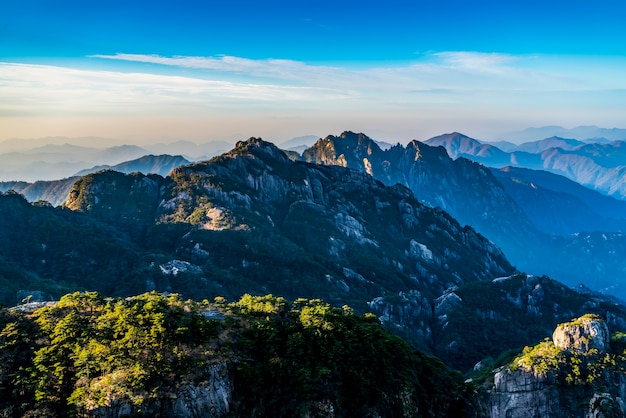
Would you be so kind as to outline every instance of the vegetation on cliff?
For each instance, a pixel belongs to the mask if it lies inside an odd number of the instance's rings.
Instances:
[[[511,371],[522,370],[538,376],[545,376],[552,373],[561,383],[570,384],[593,384],[614,373],[626,373],[626,341],[622,332],[616,332],[608,339],[608,327],[605,333],[595,331],[587,332],[572,333],[571,328],[583,328],[590,323],[605,324],[599,315],[588,314],[566,323],[559,324],[552,340],[548,338],[534,346],[526,346],[520,355],[513,360],[508,366]],[[568,333],[565,344],[562,334]]]
[[[3,309],[0,313],[0,415],[5,416],[86,416],[124,403],[136,417],[166,410],[165,405],[177,396],[177,389],[183,384],[201,385],[208,380],[210,365],[219,363],[228,366],[225,375],[233,383],[228,416],[295,416],[331,408],[335,417],[362,416],[438,416],[463,415],[471,409],[470,393],[459,374],[449,371],[439,360],[414,351],[407,343],[385,331],[373,315],[355,316],[350,307],[335,308],[320,300],[299,299],[291,303],[281,297],[244,295],[238,302],[226,303],[225,298],[216,298],[214,303],[184,300],[177,294],[163,295],[153,292],[126,299],[105,298],[94,292],[76,293],[63,296],[59,302],[34,309]]]
[[[587,314],[572,320],[558,325],[552,335],[552,339],[548,338],[533,346],[527,346],[514,358],[488,366],[475,377],[474,382],[482,384],[481,406],[491,417],[506,416],[597,417],[623,417],[626,413],[626,408],[622,399],[626,384],[626,346],[622,333],[614,332],[612,338],[606,322],[600,315]]]

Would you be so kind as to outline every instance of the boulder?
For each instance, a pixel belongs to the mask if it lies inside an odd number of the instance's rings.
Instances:
[[[559,324],[553,333],[552,338],[555,346],[574,352],[586,353],[592,349],[596,349],[601,353],[605,353],[609,347],[610,339],[610,335],[608,327],[604,321],[598,316],[594,315],[585,315],[567,323]]]

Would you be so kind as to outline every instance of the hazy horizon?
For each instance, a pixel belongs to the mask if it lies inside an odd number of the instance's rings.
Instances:
[[[0,153],[14,151],[19,149],[31,150],[30,143],[36,143],[40,145],[78,145],[82,142],[86,147],[95,145],[93,141],[111,141],[97,144],[100,148],[104,148],[125,145],[147,146],[163,144],[174,144],[178,142],[189,142],[199,146],[212,143],[227,143],[233,145],[238,141],[245,140],[251,137],[259,137],[267,141],[280,145],[291,142],[299,138],[323,138],[329,135],[338,135],[350,129],[345,129],[338,131],[321,134],[309,133],[304,132],[298,135],[287,137],[264,137],[260,135],[252,135],[234,134],[227,136],[202,138],[198,139],[181,137],[164,137],[158,138],[136,139],[125,137],[111,137],[95,135],[75,136],[58,135],[54,136],[30,137],[16,137],[0,138]],[[459,133],[485,143],[495,143],[504,141],[519,145],[525,142],[538,141],[553,136],[560,136],[567,139],[577,139],[593,143],[596,138],[570,134],[559,134],[555,131],[573,131],[584,128],[590,128],[600,130],[615,130],[624,131],[624,135],[619,140],[626,140],[626,129],[615,127],[602,127],[583,125],[569,128],[556,125],[548,125],[540,127],[528,127],[518,131],[502,132],[490,138],[483,138],[466,133],[468,132],[450,131],[440,132],[427,137],[419,138],[415,136],[405,137],[386,136],[380,137],[375,136],[368,132],[358,131],[353,132],[362,133],[377,141],[392,143],[399,143],[405,145],[413,140],[424,141],[440,135]],[[541,132],[546,131],[545,137],[539,134],[531,138],[530,133],[528,133],[528,139],[522,140],[518,138],[520,135],[533,131]],[[552,129],[555,133],[549,133]],[[7,149],[6,144],[11,145]],[[313,143],[309,140],[304,142]],[[512,135],[508,139],[507,135]]]

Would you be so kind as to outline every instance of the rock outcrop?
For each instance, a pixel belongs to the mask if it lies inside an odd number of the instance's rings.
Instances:
[[[487,396],[487,416],[494,417],[622,417],[626,416],[626,375],[623,370],[624,362],[623,353],[611,351],[609,331],[605,322],[597,315],[585,315],[568,323],[560,324],[554,332],[552,341],[546,341],[533,348],[527,347],[522,355],[514,360],[509,366],[504,366],[496,372],[490,392]]]
[[[598,350],[599,354],[605,354],[609,348],[610,338],[609,329],[605,322],[597,317],[589,315],[581,317],[574,321],[567,323],[559,324],[555,330],[552,337],[555,346],[567,350],[584,353],[594,349]]]
[[[559,392],[554,375],[542,376],[520,370],[513,372],[503,369],[494,376],[494,391],[491,395],[488,416],[495,418],[503,417],[512,418],[521,418],[534,417],[543,418],[559,416],[561,411],[559,400]]]

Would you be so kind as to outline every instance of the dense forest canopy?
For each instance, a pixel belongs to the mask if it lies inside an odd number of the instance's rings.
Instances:
[[[469,390],[458,373],[449,371],[439,360],[414,351],[407,343],[384,330],[376,317],[370,314],[356,316],[350,307],[333,307],[320,300],[300,299],[290,302],[281,297],[244,295],[239,301],[230,303],[220,296],[213,302],[184,300],[177,294],[148,293],[128,298],[106,298],[95,292],[77,292],[63,296],[59,302],[34,309],[3,309],[0,313],[0,400],[0,412],[5,416],[87,416],[122,403],[137,415],[168,414],[169,403],[182,384],[201,385],[210,379],[211,365],[226,365],[224,374],[233,382],[230,416],[288,416],[316,408],[331,407],[336,416],[402,416],[408,410],[422,416],[445,415],[471,410]]]

